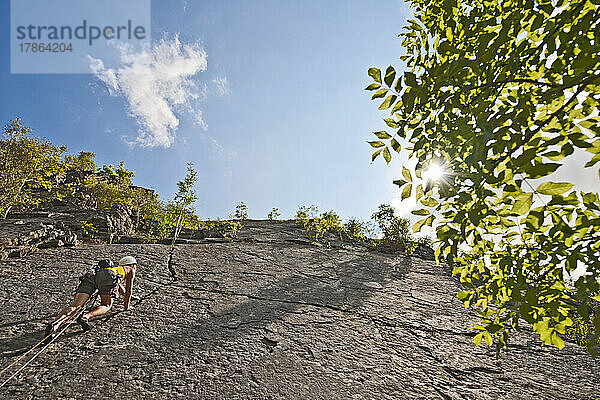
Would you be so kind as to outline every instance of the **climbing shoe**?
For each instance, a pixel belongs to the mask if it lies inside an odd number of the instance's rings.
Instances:
[[[88,331],[92,329],[88,319],[83,317],[84,316],[79,316],[76,321],[81,327],[82,327],[83,331]]]
[[[54,323],[49,323],[46,328],[45,331],[43,343],[44,345],[50,343],[52,339],[55,332],[56,332],[56,328],[54,325]]]

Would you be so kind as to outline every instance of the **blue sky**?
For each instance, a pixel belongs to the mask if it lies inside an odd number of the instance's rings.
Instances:
[[[199,176],[197,211],[203,217],[227,217],[241,200],[247,204],[250,218],[265,218],[271,208],[278,207],[283,217],[292,217],[299,205],[315,204],[322,210],[334,209],[344,218],[352,216],[366,218],[382,203],[388,203],[400,194],[391,181],[398,175],[399,162],[386,167],[381,159],[371,165],[369,141],[372,131],[385,128],[376,106],[364,88],[371,80],[366,73],[369,66],[399,65],[400,41],[397,36],[411,11],[402,1],[213,1],[153,0],[151,9],[152,45],[172,46],[178,37],[180,49],[187,49],[197,56],[199,72],[183,77],[181,82],[192,85],[197,98],[172,107],[178,126],[169,130],[169,146],[152,144],[152,131],[134,145],[141,132],[156,121],[153,109],[133,111],[127,97],[132,92],[111,89],[107,76],[120,66],[106,66],[97,74],[11,74],[9,59],[10,1],[2,0],[0,4],[0,33],[4,39],[0,43],[0,86],[2,90],[0,120],[4,123],[18,116],[39,135],[68,146],[70,152],[94,151],[98,164],[124,162],[136,172],[135,184],[156,189],[163,199],[171,198],[176,190],[176,182],[184,176],[187,161],[193,162]],[[157,103],[149,100],[150,108]]]

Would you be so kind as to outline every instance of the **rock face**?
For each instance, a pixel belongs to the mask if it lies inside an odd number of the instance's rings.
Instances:
[[[540,346],[537,336],[525,332],[512,337],[511,346],[496,359],[495,352],[484,345],[475,348],[471,327],[478,318],[455,298],[459,287],[445,266],[420,258],[375,252],[359,245],[332,243],[331,248],[312,246],[293,222],[247,221],[238,241],[177,245],[174,258],[178,281],[171,282],[167,268],[169,246],[142,244],[87,245],[44,249],[24,258],[0,261],[2,311],[0,315],[0,369],[42,339],[44,324],[67,304],[80,272],[104,257],[117,260],[128,253],[139,259],[138,275],[134,283],[135,309],[124,313],[120,299],[106,317],[93,321],[93,330],[83,333],[79,327],[72,327],[14,379],[0,390],[1,399],[65,398],[72,399],[106,398],[125,399],[175,398],[244,399],[600,399],[600,363],[575,344],[568,343],[562,351]]]
[[[108,210],[97,210],[93,205],[94,201],[83,183],[85,177],[94,176],[100,181],[114,182],[116,177],[101,172],[69,171],[62,179],[61,184],[68,185],[72,191],[71,195],[62,200],[54,200],[40,205],[39,209],[33,210],[24,209],[11,212],[6,219],[0,219],[0,260],[21,257],[34,251],[39,248],[74,246],[82,239],[93,240],[111,243],[133,233],[134,221],[128,210],[119,207]],[[36,189],[31,191],[40,198],[44,197],[44,189]]]
[[[107,242],[118,241],[120,237],[132,233],[133,223],[130,216],[123,210],[99,211],[90,209],[86,209],[66,203],[56,204],[54,209],[59,211],[35,211],[9,214],[8,218],[0,220],[0,260],[10,258],[21,257],[34,251],[38,248],[73,246],[79,242],[78,238],[85,237],[89,239]]]
[[[0,219],[0,260],[21,257],[32,252],[37,248],[43,248],[69,246],[74,246],[78,243],[77,236],[72,230],[65,226],[64,221],[53,219],[54,214],[46,212],[31,212],[26,214],[13,214],[10,218],[4,219]]]

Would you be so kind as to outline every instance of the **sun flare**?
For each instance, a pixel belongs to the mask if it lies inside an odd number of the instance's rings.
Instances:
[[[444,168],[440,165],[432,163],[424,172],[424,177],[426,181],[429,180],[438,181],[442,179],[446,173]]]

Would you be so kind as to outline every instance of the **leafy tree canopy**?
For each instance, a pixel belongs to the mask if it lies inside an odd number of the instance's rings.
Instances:
[[[64,162],[71,168],[81,171],[96,171],[96,165],[94,161],[96,154],[92,152],[81,151],[78,156],[72,155],[65,155]]]
[[[375,81],[366,88],[374,92],[373,99],[383,99],[379,108],[389,114],[384,120],[391,130],[375,132],[373,160],[380,155],[389,163],[394,152],[404,152],[417,164],[414,170],[404,169],[396,184],[402,188],[402,198],[413,196],[425,207],[412,213],[424,217],[414,228],[418,231],[423,224],[436,225],[438,241],[437,258],[451,265],[469,290],[458,293],[465,306],[480,306],[481,320],[475,342],[495,343],[497,352],[508,343],[509,331],[518,330],[520,321],[526,320],[539,335],[544,344],[564,347],[561,335],[573,322],[571,314],[575,309],[587,319],[587,303],[600,288],[600,206],[597,193],[585,193],[576,189],[572,182],[554,182],[553,175],[568,157],[587,157],[586,168],[595,168],[600,158],[600,51],[599,0],[465,0],[411,0],[415,15],[400,35],[404,51],[405,73],[398,73],[392,65],[384,71],[373,67],[367,72]],[[570,287],[567,274],[583,264],[588,271]],[[444,178],[436,181],[426,179],[426,171],[443,167]],[[591,354],[597,354],[597,337],[587,346]],[[600,315],[595,315],[593,324],[600,328]]]
[[[32,130],[22,124],[20,118],[15,118],[4,127],[3,134],[0,140],[0,217],[5,218],[13,206],[27,206],[39,204],[44,198],[33,195],[33,190],[37,189],[47,192],[46,199],[60,198],[63,194],[56,190],[57,186],[54,177],[64,175],[65,169],[61,158],[67,150],[65,146],[56,146],[44,139],[32,136]]]

